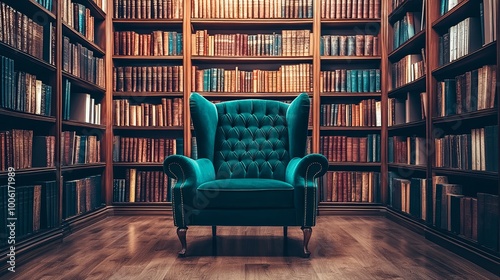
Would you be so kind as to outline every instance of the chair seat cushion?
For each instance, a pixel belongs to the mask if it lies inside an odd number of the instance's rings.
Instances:
[[[234,209],[263,208],[294,208],[294,189],[292,185],[282,181],[270,179],[261,179],[251,178],[249,179],[223,179],[211,181],[200,185],[197,189],[197,201],[201,207],[204,203],[207,209],[213,209],[230,208]]]

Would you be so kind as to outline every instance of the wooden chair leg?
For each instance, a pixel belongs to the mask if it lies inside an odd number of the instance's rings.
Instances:
[[[187,246],[186,239],[187,227],[183,228],[179,228],[181,227],[177,228],[177,234],[182,246],[182,247],[181,251],[177,252],[180,257],[184,257],[186,254],[186,250]]]
[[[312,228],[310,227],[301,227],[301,228],[303,232],[304,239],[303,240],[303,254],[305,258],[308,258],[310,256],[310,252],[308,249],[308,245],[312,232]]]

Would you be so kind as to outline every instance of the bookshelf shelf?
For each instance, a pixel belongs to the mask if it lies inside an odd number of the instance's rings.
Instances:
[[[446,175],[459,176],[473,177],[482,179],[486,179],[495,181],[498,180],[498,172],[485,171],[469,170],[464,170],[460,169],[452,168],[432,167],[433,172]]]
[[[103,88],[97,85],[80,78],[64,71],[62,73],[64,77],[70,80],[72,84],[74,84],[87,90],[104,93],[106,90]]]
[[[368,26],[370,25],[379,27],[381,23],[381,19],[321,19],[321,26],[324,27],[328,27],[349,26]]]
[[[93,16],[97,19],[101,20],[105,20],[106,18],[106,14],[94,1],[90,0],[82,0],[82,1],[86,7],[90,9],[92,16]],[[113,4],[108,1],[108,5]]]
[[[114,54],[113,59],[118,60],[125,60],[144,61],[164,61],[162,60],[171,61],[181,61],[183,60],[183,56],[131,56],[119,55],[115,55]]]
[[[497,45],[496,41],[486,45],[479,49],[469,54],[440,67],[432,71],[433,76],[440,78],[450,78],[454,77],[459,74],[469,71],[490,63],[496,59],[497,53]]]
[[[113,92],[113,96],[118,97],[181,97],[183,96],[183,92]]]
[[[47,71],[54,72],[56,71],[56,67],[47,62],[15,48],[0,41],[0,52],[4,55],[16,60],[16,62],[26,63],[30,65],[30,72],[40,72]]]
[[[170,202],[113,202],[113,205],[126,206],[170,206],[173,204]]]
[[[75,40],[82,44],[84,46],[91,50],[96,54],[97,53],[99,57],[101,57],[105,55],[105,53],[103,49],[93,42],[89,40],[83,35],[70,26],[63,22],[62,24],[63,28],[63,35],[68,37],[74,41]]]
[[[90,164],[79,164],[67,166],[62,166],[61,168],[61,172],[65,173],[66,172],[70,172],[83,170],[87,170],[104,168],[106,167],[106,163],[94,163]]]
[[[475,120],[485,118],[492,118],[497,116],[498,112],[497,108],[494,108],[490,109],[480,110],[476,111],[462,114],[442,117],[434,117],[432,120],[434,124],[446,124],[452,122],[462,121],[467,120]]]
[[[56,122],[56,117],[38,115],[24,112],[8,110],[6,109],[0,108],[0,116],[2,116],[2,118],[18,118],[28,120],[37,121],[38,123],[41,122],[52,124]]]
[[[422,49],[425,45],[425,38],[426,34],[425,29],[416,34],[389,54],[388,57],[391,61],[395,62],[399,60],[405,56],[412,53],[416,53],[420,54],[421,52],[421,47]]]
[[[123,131],[176,131],[176,130],[180,131],[184,130],[182,126],[162,126],[164,127],[156,126],[114,126],[113,129],[118,131],[122,130]]]
[[[104,125],[100,125],[82,122],[78,121],[70,120],[63,120],[62,123],[63,126],[74,127],[87,128],[92,129],[105,130],[106,128],[106,126]]]
[[[233,27],[238,26],[238,28],[250,28],[254,29],[257,27],[261,27],[266,26],[266,27],[279,25],[280,26],[302,26],[307,25],[312,26],[313,22],[313,18],[297,19],[201,19],[195,18],[197,19],[191,19],[191,24],[196,28],[200,27],[207,28],[217,28],[221,27],[224,29],[230,28],[233,29]]]
[[[192,56],[192,62],[205,62],[214,63],[218,62],[223,63],[240,63],[245,62],[262,64],[267,62],[293,62],[308,61],[312,61],[313,57],[311,56],[250,56],[246,57],[238,56]]]
[[[478,10],[479,6],[474,4],[475,0],[463,0],[457,4],[454,8],[447,12],[432,23],[432,27],[436,30],[438,30],[441,32],[450,27],[458,23],[469,15],[473,12]]]
[[[381,127],[374,127],[360,126],[356,127],[340,126],[320,126],[320,130],[323,131],[364,131],[368,132],[381,131]]]
[[[404,94],[408,92],[415,91],[419,91],[424,92],[426,87],[426,77],[425,75],[415,80],[414,81],[400,87],[389,91],[388,94],[389,97],[393,97],[398,95],[400,94]]]
[[[374,98],[381,97],[381,93],[379,92],[322,92],[320,97],[343,97],[354,98],[358,97],[361,98],[372,97]]]
[[[116,25],[125,25],[125,26],[129,25],[135,27],[152,27],[157,28],[159,24],[160,25],[176,25],[180,26],[184,23],[182,19],[115,19],[117,18],[113,19],[113,24]]]
[[[113,165],[114,167],[131,168],[138,167],[136,168],[145,167],[162,167],[164,163],[160,162],[148,162],[144,163],[138,162],[114,162]]]
[[[381,164],[380,162],[329,162],[329,166],[332,167],[376,167],[380,168]]]
[[[414,129],[424,127],[426,124],[426,120],[421,120],[417,121],[408,123],[394,125],[392,126],[388,126],[388,130],[390,131],[394,131],[410,129]]]
[[[422,0],[407,0],[402,3],[388,15],[388,19],[391,24],[403,17],[406,12],[412,12],[416,11],[421,10],[423,4]]]
[[[20,169],[16,169],[15,172],[16,177],[19,176],[35,176],[45,175],[56,172],[56,168],[54,167],[35,167],[37,168]],[[4,178],[8,176],[9,171],[0,171],[0,178]]]
[[[424,165],[416,165],[397,163],[388,163],[388,167],[392,169],[410,170],[415,171],[425,172],[427,171],[427,167]]]
[[[382,57],[378,56],[321,56],[321,60],[324,61],[337,61],[341,62],[358,61],[366,62],[375,61],[380,61]]]
[[[229,93],[209,92],[197,92],[207,98],[293,98],[297,97],[300,93],[301,92],[293,93],[261,93],[263,92],[255,93]],[[308,93],[310,97],[312,97],[312,93]]]

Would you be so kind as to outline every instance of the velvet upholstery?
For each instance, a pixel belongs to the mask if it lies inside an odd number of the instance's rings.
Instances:
[[[198,161],[183,156],[175,155],[167,157],[164,162],[164,170],[167,175],[177,179],[176,185],[172,187],[172,201],[175,225],[182,228],[192,225],[254,225],[295,226],[310,227],[315,225],[318,192],[315,180],[327,171],[328,163],[325,157],[319,154],[305,155],[310,102],[307,94],[301,94],[289,104],[272,100],[238,100],[213,104],[197,93],[192,93],[190,97],[190,109],[198,145]]]

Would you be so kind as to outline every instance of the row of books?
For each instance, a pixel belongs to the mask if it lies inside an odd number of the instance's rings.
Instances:
[[[102,11],[106,12],[107,10],[107,1],[109,0],[92,0]]]
[[[117,179],[113,179],[113,202],[163,202],[170,201],[170,193],[169,189],[175,185],[176,181],[173,179],[166,176],[164,172],[160,171],[143,171],[135,169],[126,169],[125,174],[125,178]]]
[[[153,138],[125,137],[117,136],[113,136],[113,162],[134,162],[138,163],[147,162],[154,162],[158,163],[163,162],[168,155],[177,154],[176,145],[176,139]]]
[[[118,126],[182,126],[184,122],[183,119],[183,98],[162,98],[160,104],[145,103],[135,104],[130,102],[132,100],[124,99],[113,100],[114,112],[114,118],[113,125]]]
[[[419,178],[412,178],[406,179],[398,178],[391,171],[389,184],[392,207],[420,219],[438,228],[449,231],[468,239],[476,241],[480,244],[498,252],[499,239],[498,234],[499,219],[498,214],[499,207],[498,202],[498,195],[478,192],[474,197],[464,195],[464,188],[462,185],[449,183],[447,176],[433,176],[432,181]]]
[[[113,0],[114,9],[114,18],[137,19],[182,19],[183,13],[183,7],[184,5],[183,0]]]
[[[46,181],[27,186],[21,185],[16,185],[14,190],[11,186],[4,185],[0,186],[0,212],[1,210],[0,221],[6,226],[15,219],[15,239],[19,240],[26,236],[44,229],[56,228],[59,222],[58,219],[59,212],[58,189],[55,181]],[[0,230],[0,246],[5,247],[12,234],[9,227],[3,226]],[[13,209],[12,204],[9,206],[13,193],[15,196],[15,209]],[[9,214],[14,212],[14,216]]]
[[[97,103],[96,99],[91,97],[91,94],[85,93],[71,92],[71,83],[69,80],[65,80],[63,87],[63,120],[70,120],[94,124],[99,125],[101,124],[101,104]]]
[[[298,64],[294,65],[281,65],[277,71],[263,70],[254,69],[249,71],[237,69],[233,70],[228,70],[221,68],[198,69],[198,66],[193,66],[192,73],[192,85],[193,91],[218,92],[272,92],[276,93],[283,92],[312,92],[312,64]]]
[[[49,11],[53,12],[53,0],[36,0],[36,2],[40,4],[43,7]]]
[[[183,92],[183,66],[128,66],[124,67],[113,67],[113,91],[118,92]]]
[[[78,43],[76,44],[71,43],[69,38],[64,36],[63,39],[63,55],[62,59],[64,71],[91,83],[104,88],[105,86],[105,59],[94,56],[93,50],[90,50]]]
[[[236,1],[230,0],[223,0],[219,1],[209,0],[194,0],[192,4],[191,17],[194,18],[226,18],[231,19],[244,18],[262,19],[277,18],[313,18],[313,0],[304,0],[300,1],[290,0],[277,0],[273,1],[265,0],[240,0]]]
[[[138,33],[134,31],[114,31],[114,54],[117,55],[151,56],[181,56],[183,53],[183,33],[172,31],[152,31],[151,33],[147,34]]]
[[[51,64],[55,64],[55,27],[53,22],[48,21],[43,25],[24,14],[14,9],[8,5],[2,2],[0,5],[1,10],[0,17],[2,27],[0,30],[0,41],[34,57],[47,62]]]
[[[441,138],[435,138],[435,167],[456,168],[466,170],[493,171],[498,171],[498,125],[493,125],[480,128],[471,129],[471,133],[456,135],[447,135]]]
[[[320,92],[350,92],[354,93],[371,92],[381,92],[381,76],[380,69],[353,69],[349,70],[345,69],[335,69],[337,70],[321,71],[320,74]]]
[[[62,160],[61,164],[64,166],[68,166],[78,164],[84,164],[97,163],[101,162],[101,142],[96,135],[77,135],[75,131],[63,131],[61,135],[61,148]]]
[[[66,181],[64,182],[62,198],[63,198],[63,220],[71,217],[89,212],[101,206],[102,202],[101,193],[102,175],[95,175],[81,179]]]
[[[323,56],[380,56],[379,43],[379,39],[377,35],[322,35],[320,38],[320,55]]]
[[[381,126],[381,102],[374,99],[366,99],[368,100],[363,100],[357,104],[320,104],[320,126],[326,126],[354,127],[365,126],[370,127]]]
[[[451,10],[461,2],[464,0],[440,0],[440,15],[444,15],[446,13]]]
[[[271,34],[217,34],[209,35],[207,30],[199,30],[192,34],[192,55],[207,56],[312,56],[312,50],[310,45],[313,40],[313,35],[309,29],[303,30],[282,30],[280,35],[275,32]]]
[[[32,167],[55,167],[55,154],[56,140],[55,136],[33,136],[33,150],[36,152],[32,156]]]
[[[422,12],[407,12],[402,20],[396,21],[393,25],[393,49],[396,49],[407,41],[415,35],[424,29],[424,25],[425,19],[422,18]]]
[[[325,174],[320,182],[321,197],[319,198],[324,202],[369,202],[373,203],[378,201],[378,195],[380,188],[380,172],[360,172],[338,171],[330,171]]]
[[[388,98],[388,126],[392,126],[402,124],[414,122],[426,119],[427,109],[427,94],[424,92],[420,93],[420,94],[412,92],[407,92],[404,96],[396,98]]]
[[[77,3],[72,0],[62,0],[62,19],[64,23],[73,28],[82,35],[89,40],[93,42],[95,41],[95,20],[90,11],[84,4]]]
[[[475,51],[482,46],[482,33],[480,19],[476,17],[469,17],[455,25],[450,27],[448,32],[439,37],[439,64],[444,65],[458,59]]]
[[[380,134],[368,134],[367,137],[358,137],[336,136],[320,136],[320,145],[321,153],[331,162],[380,162],[380,149],[381,145],[380,140]]]
[[[427,150],[426,139],[422,137],[410,136],[393,136],[388,138],[388,163],[393,163],[413,165],[426,165],[427,155]]]
[[[425,75],[425,62],[422,55],[418,54],[411,54],[406,56],[397,62],[391,65],[392,77],[392,88],[395,89],[402,86],[414,81]],[[424,52],[424,49],[421,50]]]
[[[377,19],[381,17],[381,0],[321,0],[321,18],[328,19],[362,19],[360,18],[369,19]]]
[[[483,0],[480,4],[479,2],[480,13],[482,41],[483,45],[485,45],[497,40],[498,19],[498,6],[499,4],[497,0]]]
[[[33,130],[25,130],[13,129],[6,131],[0,131],[0,164],[3,170],[7,170],[8,167],[14,167],[16,170],[21,169],[32,168]]]
[[[4,108],[29,113],[47,116],[52,116],[52,87],[45,84],[34,75],[25,72],[15,71],[15,60],[0,55],[0,79],[2,82],[0,85],[0,89],[2,93],[0,106]]]
[[[497,105],[496,88],[497,79],[496,74],[497,69],[496,65],[486,65],[478,69],[473,70],[457,76],[453,79],[445,79],[437,83],[437,88],[436,97],[437,107],[436,116],[439,117],[454,115],[486,109],[493,108]]]

